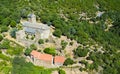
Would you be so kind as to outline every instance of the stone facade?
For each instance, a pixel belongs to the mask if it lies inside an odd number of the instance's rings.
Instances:
[[[46,53],[43,54],[34,50],[33,50],[30,55],[30,57],[33,63],[36,65],[48,67],[50,68],[55,67],[63,66],[64,60],[65,62],[65,57],[61,56],[53,56],[49,54],[44,54]]]
[[[29,14],[28,17],[28,21],[24,21],[23,23],[21,20],[21,22],[23,29],[24,30],[18,30],[20,31],[16,32],[16,39],[20,42],[24,43],[25,45],[27,43],[28,45],[31,41],[31,45],[33,43],[38,43],[36,42],[40,39],[45,39],[49,38],[50,34],[50,27],[45,24],[39,23],[36,22],[36,16],[33,14]],[[33,40],[27,39],[27,36],[31,36],[35,38],[34,39],[30,38]]]

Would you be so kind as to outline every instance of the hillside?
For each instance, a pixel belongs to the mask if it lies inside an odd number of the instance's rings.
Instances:
[[[21,29],[20,21],[22,17],[22,19],[26,20],[29,13],[33,13],[37,16],[37,21],[49,25],[47,26],[51,26],[55,27],[54,30],[53,35],[57,37],[58,39],[64,36],[71,41],[73,40],[77,42],[79,46],[75,49],[73,50],[69,50],[73,53],[72,58],[76,63],[78,63],[83,65],[86,67],[81,67],[80,65],[79,70],[81,71],[85,71],[91,74],[95,73],[102,74],[119,74],[120,72],[120,20],[120,0],[1,0],[0,3],[0,52],[1,50],[0,57],[0,64],[5,64],[0,67],[0,73],[7,71],[5,74],[11,73],[16,74],[13,72],[17,69],[13,69],[17,66],[17,62],[15,62],[15,56],[24,56],[23,52],[21,51],[25,48],[23,48],[19,45],[15,45],[18,43],[12,43],[16,46],[12,47],[11,43],[13,42],[6,40],[6,33],[4,32],[10,32],[10,35],[14,38],[16,37],[15,34],[16,31]],[[33,65],[30,63],[26,63],[24,59],[19,63],[23,62],[27,66],[26,70],[27,69],[26,73],[29,73],[28,68],[29,67],[33,68],[35,73],[36,74],[40,73],[40,71],[37,70],[41,68],[41,72],[41,73],[47,70],[48,74],[51,73],[52,70],[37,67]],[[4,54],[4,56],[2,53],[4,49],[5,49],[8,55]],[[4,45],[7,45],[3,43],[9,43],[9,47]],[[68,46],[65,50],[66,50],[73,47]],[[88,60],[94,62],[89,64]],[[14,50],[16,52],[13,52],[14,47],[15,49],[20,49],[18,50]],[[21,63],[20,66],[24,68]],[[9,58],[7,59],[3,58],[5,57]],[[66,56],[70,57],[69,55]],[[84,58],[81,60],[79,59]],[[20,60],[20,58],[17,59]],[[7,65],[6,67],[4,66]]]

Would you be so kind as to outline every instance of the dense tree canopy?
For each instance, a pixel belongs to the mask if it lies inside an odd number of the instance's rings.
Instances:
[[[21,57],[15,57],[13,60],[12,64],[13,68],[12,69],[11,74],[51,74],[51,70],[49,70],[42,68],[34,66],[32,63],[28,62],[25,61],[25,58]]]
[[[89,50],[87,49],[83,49],[80,47],[78,47],[74,52],[75,55],[79,57],[85,57],[87,54]]]
[[[111,74],[109,73],[115,74],[119,74],[119,61],[120,59],[117,59],[120,57],[118,53],[119,53],[120,47],[120,25],[119,27],[120,19],[120,0],[74,0],[21,0],[17,1],[13,0],[1,0],[0,3],[0,10],[1,8],[0,15],[0,31],[1,33],[6,32],[9,30],[9,24],[11,27],[15,27],[15,24],[20,22],[20,18],[26,19],[28,14],[32,12],[34,12],[37,16],[37,20],[42,22],[43,23],[54,26],[55,28],[53,35],[60,37],[61,35],[65,35],[66,36],[70,39],[73,40],[73,39],[80,43],[84,45],[91,45],[93,42],[94,41],[100,45],[103,46],[104,50],[104,53],[102,53],[98,54],[98,52],[94,52],[90,53],[90,57],[87,57],[90,59],[94,61],[93,65],[97,65],[96,64],[103,67],[103,74]],[[85,56],[87,53],[88,52],[86,48],[84,49],[77,49],[75,50],[79,52],[82,54],[80,54],[76,52],[76,55],[81,56]],[[104,30],[107,28],[105,27],[109,25],[105,23],[107,19],[111,19],[112,23],[112,27],[107,31]],[[9,42],[3,42],[0,44],[0,48],[2,49],[6,48],[5,49],[9,48]],[[96,12],[98,12],[99,11],[104,12],[104,14],[100,17],[96,17]],[[31,46],[32,49],[36,49],[35,45]],[[83,53],[80,51],[84,50]],[[89,22],[93,22],[92,24]]]

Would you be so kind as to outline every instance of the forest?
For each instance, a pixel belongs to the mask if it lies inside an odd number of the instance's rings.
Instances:
[[[15,37],[15,31],[17,31],[18,27],[20,27],[18,24],[20,23],[20,19],[23,18],[23,19],[27,19],[27,15],[30,13],[35,13],[33,14],[37,15],[37,20],[49,25],[50,26],[54,26],[55,28],[53,35],[59,37],[63,35],[72,40],[76,40],[79,43],[85,45],[91,45],[95,42],[101,46],[103,46],[104,50],[103,48],[104,53],[102,53],[96,50],[92,51],[89,51],[90,52],[89,57],[85,58],[94,61],[94,63],[90,65],[85,63],[86,67],[85,71],[95,70],[97,71],[99,66],[103,68],[102,74],[119,74],[120,72],[120,25],[120,0],[0,0],[0,36],[4,32],[6,32],[12,28],[14,28],[11,30],[13,30],[11,35],[14,37]],[[14,67],[18,66],[15,64],[17,63],[14,59],[13,61],[13,67],[12,74],[14,74],[13,71],[18,71],[17,68]],[[78,56],[76,57],[80,57],[85,56],[83,55],[79,55],[79,53],[77,53],[77,51],[81,53],[79,46],[78,48],[74,53]],[[99,12],[97,11],[104,12],[102,16],[98,17],[97,15],[96,17],[96,12]],[[25,65],[30,65],[31,69],[33,68],[32,64],[27,64],[23,61],[21,61],[25,63]],[[0,49],[5,46],[2,46],[2,44],[0,45]],[[2,36],[1,36],[0,37],[0,41],[2,40]],[[110,28],[109,25],[112,24],[112,25]],[[88,51],[85,51],[85,54],[88,52]],[[6,45],[5,48],[7,47]]]

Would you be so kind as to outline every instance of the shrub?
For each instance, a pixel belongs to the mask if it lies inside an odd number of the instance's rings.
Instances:
[[[44,44],[44,40],[43,39],[39,39],[38,43],[40,44]]]
[[[35,50],[38,48],[33,44],[31,44],[30,47],[30,49]]]
[[[16,23],[13,19],[10,24],[11,27],[16,27]]]
[[[59,74],[66,74],[66,72],[64,70],[60,69],[59,72]]]
[[[7,61],[10,61],[10,57],[6,56],[2,54],[0,54],[0,58]]]
[[[0,41],[4,40],[3,39],[3,36],[1,34],[0,36]]]
[[[75,62],[70,58],[67,58],[64,63],[63,65],[68,66],[66,65],[71,65]]]
[[[45,47],[44,52],[49,54],[54,55],[56,54],[56,52],[55,48],[46,48]]]
[[[13,28],[10,32],[11,37],[16,38],[16,33],[17,29],[15,28]]]
[[[70,42],[70,45],[73,45],[73,42]]]
[[[81,49],[79,46],[74,52],[75,55],[79,57],[85,57],[89,51],[88,49]]]
[[[61,42],[62,49],[65,49],[68,43],[63,40]]]
[[[1,28],[1,32],[7,32],[9,28],[6,26],[2,26]]]
[[[58,37],[60,37],[62,34],[61,30],[57,29],[53,32],[53,36],[54,35]]]
[[[10,46],[10,41],[8,40],[4,40],[0,45],[0,49],[8,49]]]
[[[25,52],[23,53],[27,56],[30,55],[30,54],[32,50],[33,49],[26,48]]]

